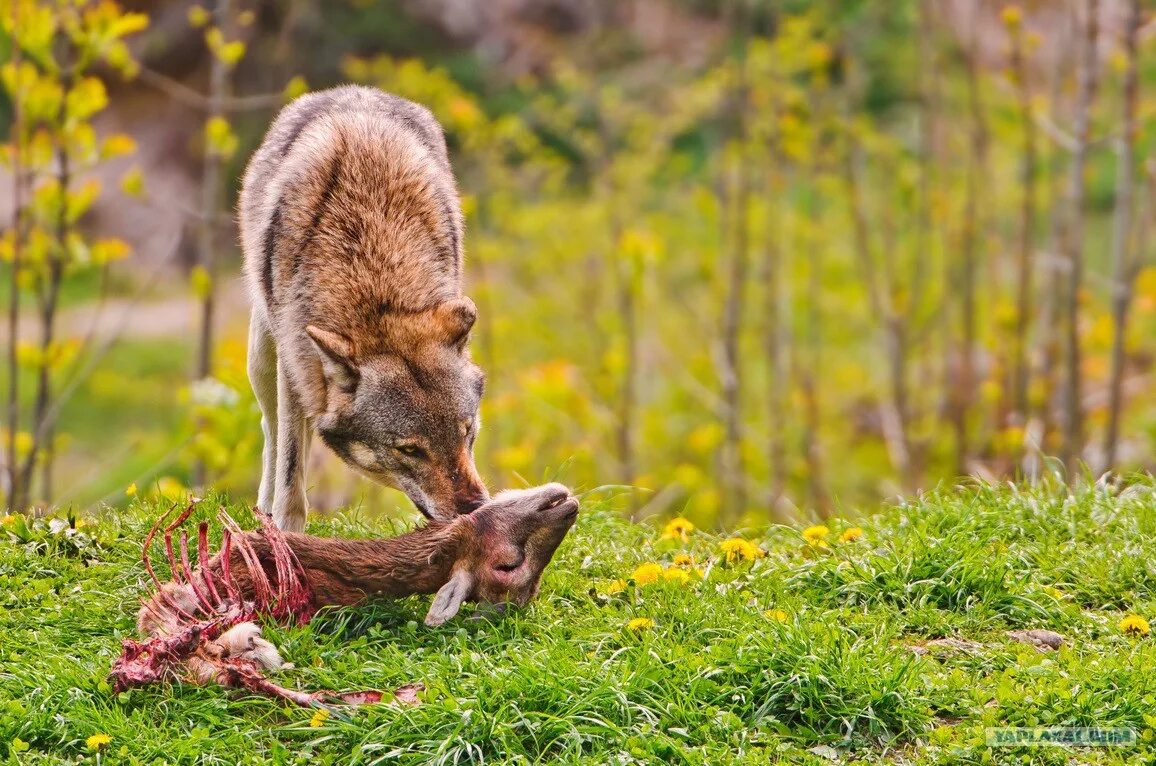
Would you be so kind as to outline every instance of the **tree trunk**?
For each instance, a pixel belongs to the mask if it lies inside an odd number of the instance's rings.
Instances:
[[[1063,286],[1062,270],[1059,262],[1063,251],[1064,221],[1066,207],[1062,202],[1062,170],[1055,169],[1048,172],[1048,196],[1051,206],[1048,239],[1048,256],[1042,263],[1044,284],[1039,303],[1038,337],[1032,360],[1034,375],[1040,393],[1038,399],[1030,404],[1026,441],[1032,447],[1024,454],[1024,475],[1034,479],[1040,475],[1056,421],[1057,366],[1060,358],[1058,321],[1060,296]],[[1072,56],[1068,55],[1077,27],[1074,10],[1063,15],[1064,23],[1058,36],[1057,45],[1061,58],[1052,75],[1049,87],[1050,119],[1056,124],[1064,124],[1064,92]],[[1066,150],[1061,149],[1058,156],[1066,158]]]
[[[821,246],[817,243],[818,211],[815,198],[819,173],[818,159],[811,166],[812,174],[807,194],[808,241],[803,251],[809,252],[805,316],[805,347],[799,351],[803,362],[797,365],[800,371],[800,385],[803,398],[803,418],[802,449],[807,468],[808,482],[808,499],[811,506],[823,519],[830,515],[831,506],[825,483],[821,432],[822,418],[821,395],[818,386],[822,370],[822,317],[821,308],[823,259]],[[817,156],[819,149],[816,145],[813,150]]]
[[[1010,390],[1005,398],[1010,405],[1010,417],[1007,425],[1021,425],[1025,423],[1028,410],[1028,395],[1030,376],[1028,349],[1032,311],[1034,237],[1036,194],[1037,141],[1028,68],[1025,61],[1024,36],[1021,28],[1012,29],[1011,69],[1016,85],[1021,124],[1023,132],[1022,187],[1017,275],[1016,322],[1013,344]]]
[[[1122,97],[1122,123],[1117,144],[1118,160],[1112,252],[1112,311],[1114,334],[1111,352],[1111,368],[1109,382],[1108,420],[1104,440],[1104,469],[1114,468],[1117,458],[1127,326],[1135,273],[1132,229],[1136,120],[1138,94],[1137,39],[1141,21],[1140,0],[1131,0],[1125,29],[1124,48],[1127,62]]]
[[[634,485],[637,475],[634,435],[637,398],[638,341],[636,283],[636,265],[632,258],[642,258],[641,254],[619,252],[614,259],[617,282],[617,296],[618,310],[622,324],[625,346],[616,437],[622,481],[632,487],[630,494],[630,510],[632,518],[640,506],[640,499]],[[622,243],[622,229],[616,213],[612,213],[611,230],[615,243]],[[615,195],[611,195],[609,199],[612,206]]]
[[[915,220],[915,251],[912,259],[909,313],[913,323],[910,354],[917,364],[915,372],[919,383],[913,388],[908,414],[910,423],[918,423],[926,409],[933,404],[935,391],[940,390],[936,384],[935,356],[932,351],[937,329],[947,328],[947,323],[935,318],[946,313],[946,305],[934,306],[935,292],[928,279],[933,272],[934,243],[937,238],[934,216],[934,191],[936,183],[938,112],[937,98],[941,91],[939,62],[936,50],[934,9],[932,0],[922,0],[919,4],[919,164],[918,205]],[[911,470],[914,485],[920,482],[925,466],[920,449],[912,449]],[[941,298],[946,304],[947,296],[945,289]],[[925,313],[928,308],[933,309],[930,315]]]
[[[977,337],[976,298],[976,276],[978,272],[980,228],[980,188],[985,169],[988,137],[980,94],[978,51],[978,8],[971,17],[968,49],[965,56],[970,126],[970,148],[967,168],[964,218],[961,235],[961,248],[958,278],[960,302],[959,372],[950,388],[952,395],[952,421],[956,445],[956,474],[964,475],[970,472],[970,417],[975,385],[975,349]]]
[[[1091,113],[1097,86],[1097,47],[1099,0],[1086,0],[1081,61],[1078,72],[1078,91],[1076,107],[1074,137],[1075,144],[1069,179],[1069,215],[1066,242],[1068,281],[1064,298],[1066,304],[1063,318],[1065,337],[1064,437],[1062,455],[1070,479],[1074,480],[1082,457],[1083,433],[1081,350],[1079,334],[1079,302],[1083,281],[1084,259],[1083,255],[1085,176],[1091,128]]]
[[[202,299],[196,369],[196,378],[201,379],[212,375],[212,362],[216,292],[216,260],[215,245],[217,221],[221,206],[222,158],[215,148],[206,144],[204,158],[198,231],[198,262],[208,279]],[[211,58],[208,91],[207,121],[222,118],[224,114],[223,102],[227,94],[227,64],[215,53]],[[227,28],[231,13],[231,0],[219,0],[212,18],[223,31]]]
[[[8,434],[6,449],[6,467],[8,482],[6,495],[8,514],[24,510],[24,490],[18,465],[17,436],[20,429],[19,362],[17,347],[19,340],[20,310],[20,295],[19,280],[23,251],[24,189],[23,149],[24,131],[22,79],[22,43],[16,38],[13,45],[12,61],[15,81],[14,86],[15,96],[12,100],[13,115],[10,132],[12,147],[13,242],[7,317],[8,343],[6,357],[9,384],[6,401]],[[12,7],[14,35],[18,35],[21,28],[21,3],[14,3]]]
[[[216,310],[216,232],[221,204],[223,158],[218,148],[206,141],[203,159],[202,183],[197,238],[197,260],[204,277],[202,289],[196,363],[194,374],[196,381],[211,377],[213,370],[214,326]],[[210,54],[210,65],[206,121],[223,118],[227,83],[227,65],[215,51]],[[231,0],[218,0],[212,20],[223,32],[227,29],[231,11]],[[193,486],[203,486],[207,480],[207,468],[199,457],[193,465],[192,480]],[[201,429],[204,424],[198,423],[196,428]]]
[[[895,293],[894,247],[888,241],[883,248],[882,266],[878,268],[872,246],[859,171],[858,145],[851,136],[844,155],[844,166],[852,216],[854,249],[860,265],[871,311],[879,323],[887,365],[890,402],[880,405],[884,438],[892,464],[905,487],[911,487],[910,456],[907,423],[907,318],[899,312],[892,297]]]
[[[723,403],[724,441],[722,453],[723,521],[732,521],[740,517],[746,506],[745,476],[742,453],[741,422],[741,387],[740,347],[749,255],[749,208],[751,193],[750,169],[747,160],[748,141],[746,116],[747,102],[747,74],[746,49],[750,26],[744,0],[736,0],[736,23],[739,41],[736,83],[734,97],[734,128],[737,156],[735,191],[731,198],[734,231],[730,238],[732,247],[723,320],[723,358],[720,373]]]
[[[768,176],[768,221],[762,275],[765,308],[764,331],[764,349],[769,366],[769,376],[767,392],[768,422],[768,465],[770,510],[776,515],[786,495],[786,453],[783,435],[785,430],[787,377],[788,377],[786,324],[783,317],[788,315],[784,286],[782,263],[784,250],[780,247],[778,221],[774,214],[778,189],[774,174],[780,171],[778,155],[772,137],[769,151],[771,156]]]

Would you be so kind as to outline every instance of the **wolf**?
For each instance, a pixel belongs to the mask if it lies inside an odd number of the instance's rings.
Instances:
[[[283,531],[302,532],[307,510],[305,466],[312,431],[352,468],[376,481],[403,491],[426,518],[448,520],[481,506],[489,496],[472,459],[485,376],[469,357],[468,342],[477,308],[462,292],[463,218],[442,129],[431,113],[420,105],[369,87],[346,86],[304,95],[283,108],[247,166],[238,205],[245,280],[252,304],[247,371],[261,409],[264,443],[258,505]]]

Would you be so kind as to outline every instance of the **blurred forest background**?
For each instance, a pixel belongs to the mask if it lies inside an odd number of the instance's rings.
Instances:
[[[704,524],[832,512],[969,474],[996,478],[1151,468],[1156,430],[1156,271],[1151,262],[1156,167],[1150,159],[1156,110],[1152,12],[1139,0],[510,0],[125,0],[4,0],[0,116],[5,144],[0,190],[4,309],[2,489],[10,506],[120,504],[136,493],[179,494],[204,485],[252,498],[258,477],[261,432],[244,365],[247,316],[233,214],[241,170],[277,109],[297,93],[350,81],[374,85],[427,105],[444,124],[468,217],[467,274],[480,314],[472,349],[489,376],[477,462],[493,488],[555,476],[580,488],[620,483],[646,489],[620,496],[638,514],[681,512]],[[400,496],[369,486],[315,444],[310,471],[311,502],[322,509],[360,501],[375,509],[401,506]]]

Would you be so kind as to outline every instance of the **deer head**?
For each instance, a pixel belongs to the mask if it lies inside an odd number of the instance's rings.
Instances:
[[[579,502],[564,485],[553,483],[534,488],[501,492],[479,509],[454,521],[453,525],[465,527],[464,544],[452,568],[448,581],[438,590],[425,619],[427,626],[440,625],[456,615],[466,600],[498,604],[511,603],[522,606],[537,594],[541,575],[559,545],[577,518]]]

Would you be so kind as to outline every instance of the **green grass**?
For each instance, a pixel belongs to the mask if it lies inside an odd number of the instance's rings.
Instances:
[[[390,688],[421,680],[428,689],[416,708],[364,707],[310,727],[310,712],[221,689],[167,683],[114,696],[103,679],[123,637],[130,635],[143,586],[138,543],[158,508],[144,503],[79,527],[9,519],[0,546],[0,754],[20,763],[96,762],[84,740],[97,732],[112,737],[100,756],[107,763],[830,763],[832,753],[843,763],[1128,763],[1151,758],[1156,704],[1156,638],[1125,637],[1117,626],[1124,613],[1156,614],[1156,483],[1141,478],[1123,487],[973,487],[946,489],[857,522],[866,533],[853,543],[836,541],[846,522],[832,522],[829,549],[815,549],[793,528],[746,530],[767,556],[731,566],[719,558],[718,537],[696,530],[685,544],[663,539],[655,526],[628,524],[591,502],[546,575],[538,602],[501,619],[457,620],[437,630],[422,626],[426,598],[324,612],[309,626],[266,631],[296,668],[279,673],[281,682],[309,689]],[[1128,749],[990,749],[983,744],[985,726],[1130,726],[1142,737],[1139,747]],[[690,582],[608,587],[646,561],[668,564],[685,550],[706,574]],[[311,532],[352,536],[394,533],[387,519],[341,514],[311,521]],[[1066,636],[1065,648],[1045,654],[1008,638],[1007,630],[1046,627]],[[975,641],[969,649],[912,650],[940,636]],[[635,633],[626,624],[638,616],[654,620],[653,627]]]

